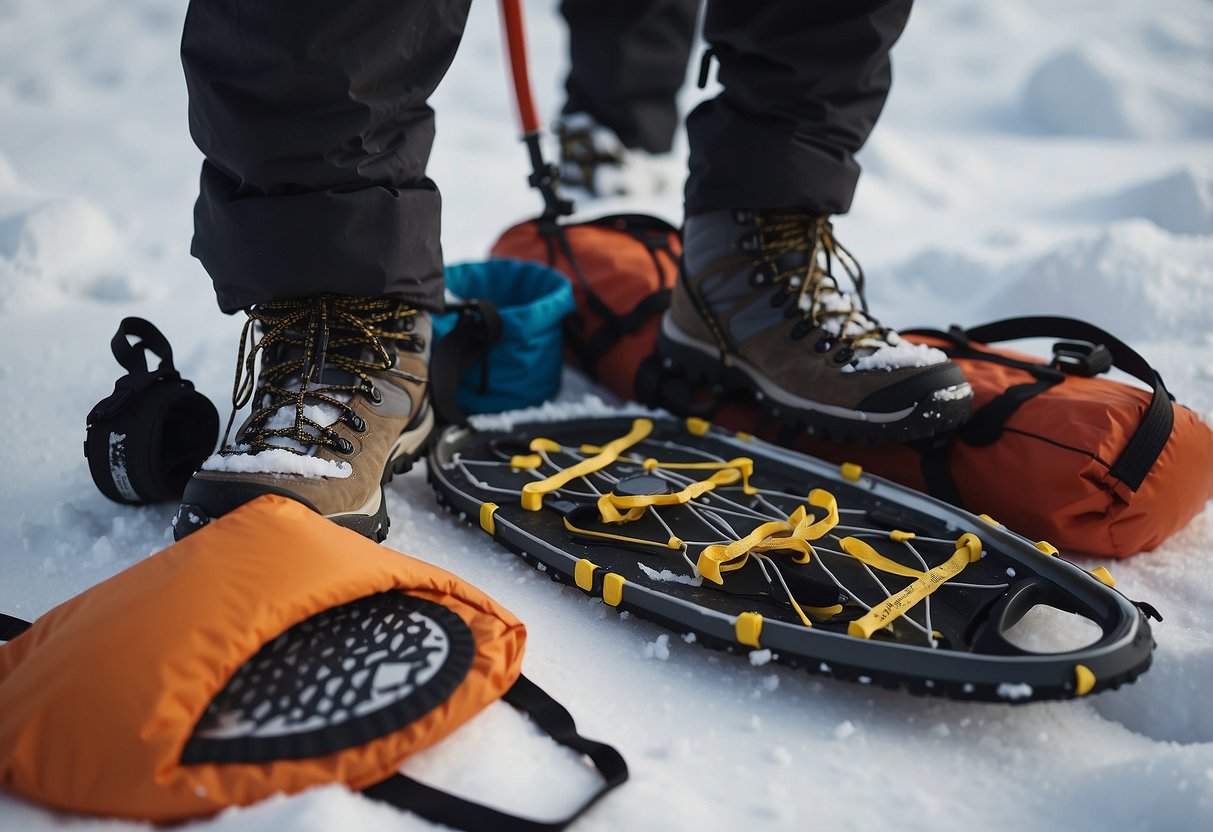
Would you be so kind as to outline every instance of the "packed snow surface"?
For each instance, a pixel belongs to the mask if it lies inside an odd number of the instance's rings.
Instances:
[[[760,654],[725,656],[557,584],[438,509],[420,467],[387,489],[392,528],[385,546],[435,562],[484,589],[527,623],[525,671],[570,707],[584,733],[616,743],[629,762],[632,780],[578,821],[578,830],[646,830],[929,829],[933,832],[1038,829],[1205,829],[1213,815],[1213,636],[1213,511],[1207,510],[1157,550],[1111,567],[1120,590],[1161,610],[1153,668],[1133,685],[1073,702],[1014,706],[1024,690],[1008,677],[1005,705],[964,704],[840,683],[784,667]],[[1158,368],[1177,399],[1209,418],[1213,402],[1213,6],[1200,0],[1024,0],[1014,3],[938,0],[918,4],[894,53],[895,83],[887,108],[860,160],[865,170],[850,214],[835,221],[836,235],[865,267],[871,311],[884,325],[942,327],[1028,313],[1079,315],[1120,335]],[[218,313],[206,275],[188,253],[200,158],[188,136],[184,87],[177,56],[185,0],[1,0],[0,28],[0,382],[9,435],[0,446],[0,539],[5,541],[0,611],[31,618],[170,544],[173,505],[129,508],[108,502],[92,485],[81,453],[85,416],[121,373],[106,346],[125,315],[147,316],[170,337],[177,367],[222,409],[230,394],[241,321]],[[429,172],[443,190],[444,248],[450,262],[482,258],[500,231],[537,210],[504,70],[495,4],[475,3],[461,51],[435,101],[439,135]],[[499,704],[405,766],[409,774],[508,809],[550,819],[569,809],[593,788],[594,775]],[[334,786],[223,813],[183,828],[221,832],[434,829],[429,823]],[[526,3],[537,103],[549,119],[560,107],[566,37],[552,0]],[[69,817],[0,793],[0,830],[150,830],[148,823]],[[592,214],[639,210],[681,220],[677,186],[645,201],[612,199],[582,208]],[[562,399],[606,393],[569,372]],[[686,151],[682,138],[663,175],[678,183]],[[1047,645],[1048,617],[1027,625],[1023,638]],[[685,106],[710,93],[686,86]]]

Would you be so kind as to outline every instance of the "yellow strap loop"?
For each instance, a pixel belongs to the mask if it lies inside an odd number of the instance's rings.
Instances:
[[[809,504],[815,507],[825,509],[826,515],[819,521],[814,522],[813,515],[809,515],[797,525],[793,533],[795,537],[805,540],[817,540],[823,537],[839,524],[839,516],[837,502],[833,494],[823,489],[815,489],[810,492],[808,500]]]
[[[866,565],[884,572],[914,579],[921,578],[924,573],[920,570],[905,566],[882,555],[867,543],[859,539],[847,536],[840,541],[841,547],[850,555]]]
[[[956,551],[948,560],[928,571],[861,617],[848,625],[848,633],[853,636],[868,639],[875,633],[906,613],[945,582],[960,573],[970,563],[980,558],[982,544],[974,534],[966,533],[956,542]]]
[[[657,468],[675,470],[709,470],[736,469],[741,475],[743,492],[748,495],[758,494],[758,489],[752,486],[749,481],[754,469],[754,461],[748,457],[738,457],[724,462],[673,463],[660,461],[652,458],[646,459],[643,464],[645,469],[650,471]]]
[[[543,496],[562,487],[572,480],[603,469],[615,462],[622,453],[648,436],[651,432],[653,426],[651,420],[639,418],[633,422],[631,430],[626,434],[604,445],[595,456],[585,459],[570,467],[541,481],[527,483],[522,489],[521,502],[523,508],[530,511],[539,511],[542,507]],[[539,450],[538,443],[551,441],[538,439],[531,442],[531,450]]]
[[[640,518],[649,506],[664,506],[685,504],[722,485],[729,485],[739,480],[742,475],[735,469],[723,469],[715,473],[706,480],[697,481],[674,493],[667,494],[632,496],[619,496],[612,493],[604,495],[598,500],[598,508],[603,521],[609,523],[618,523],[629,522]],[[626,513],[621,514],[619,509],[627,509]]]
[[[705,547],[698,558],[697,566],[703,577],[718,584],[723,584],[722,572],[733,571],[743,567],[752,552],[789,551],[799,553],[792,559],[798,563],[807,563],[813,551],[811,546],[804,540],[792,535],[798,525],[804,522],[804,507],[799,507],[787,521],[771,521],[760,525],[743,538],[726,545],[714,544]]]
[[[808,541],[819,539],[837,526],[839,519],[836,497],[825,489],[814,489],[809,496],[809,504],[825,510],[825,515],[820,521],[806,512],[805,506],[799,506],[786,521],[772,521],[760,525],[743,538],[726,545],[715,544],[705,547],[698,558],[697,567],[704,578],[718,584],[723,584],[722,572],[733,571],[744,566],[751,552],[788,551],[794,552],[793,561],[802,564],[809,563],[813,550]]]

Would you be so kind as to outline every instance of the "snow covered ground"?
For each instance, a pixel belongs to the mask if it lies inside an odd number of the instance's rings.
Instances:
[[[1022,829],[1195,829],[1213,819],[1213,643],[1206,614],[1213,603],[1213,511],[1208,509],[1160,549],[1111,567],[1122,590],[1161,609],[1154,668],[1132,687],[1082,701],[1017,707],[935,702],[823,680],[777,666],[716,654],[557,585],[438,511],[420,472],[391,486],[392,531],[386,545],[438,563],[479,585],[519,615],[530,629],[526,672],[571,707],[585,733],[615,742],[629,760],[633,780],[578,824],[584,830],[766,830],[799,828]],[[839,236],[866,264],[873,309],[887,323],[943,325],[1034,312],[1080,315],[1121,335],[1159,368],[1178,399],[1210,418],[1213,403],[1213,5],[1197,0],[1024,0],[1014,3],[921,2],[894,54],[896,80],[889,106],[862,158],[866,170],[852,213],[837,222]],[[0,610],[30,618],[170,543],[170,505],[132,510],[108,502],[93,488],[81,453],[85,416],[119,374],[106,346],[119,320],[132,313],[154,320],[175,344],[178,367],[226,412],[240,321],[217,313],[206,276],[188,252],[199,158],[186,132],[184,87],[176,54],[184,0],[0,0],[0,408],[8,417],[0,449]],[[495,3],[476,3],[462,50],[436,99],[440,136],[431,171],[444,192],[444,245],[450,261],[482,258],[498,231],[535,210],[502,66]],[[504,706],[495,706],[451,740],[409,762],[408,772],[519,811],[554,816],[589,789],[590,777]],[[425,822],[333,787],[230,812],[187,828],[224,830],[421,829]],[[565,37],[552,0],[528,3],[536,91],[545,114],[557,110]],[[142,829],[146,825],[66,817],[0,794],[0,829]],[[632,207],[680,218],[677,190]]]

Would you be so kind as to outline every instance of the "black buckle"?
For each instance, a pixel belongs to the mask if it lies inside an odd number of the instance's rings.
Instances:
[[[1066,373],[1086,377],[1092,377],[1106,372],[1114,365],[1114,360],[1109,350],[1102,344],[1073,341],[1060,341],[1053,344],[1053,360],[1050,365]]]

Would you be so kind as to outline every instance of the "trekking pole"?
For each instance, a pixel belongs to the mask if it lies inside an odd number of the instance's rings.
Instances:
[[[573,213],[573,205],[571,201],[560,196],[557,190],[559,169],[544,159],[540,142],[542,132],[530,80],[521,0],[500,0],[500,7],[518,114],[523,133],[522,139],[528,149],[532,170],[527,182],[541,193],[545,205],[542,218],[552,219]]]

